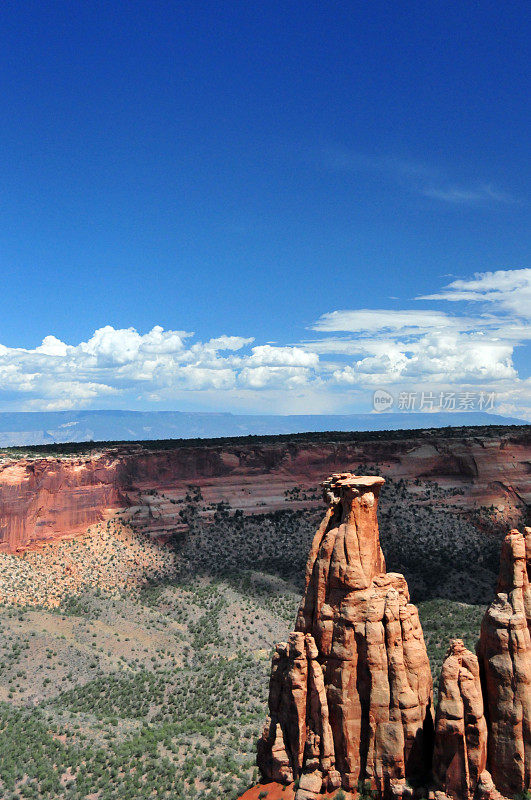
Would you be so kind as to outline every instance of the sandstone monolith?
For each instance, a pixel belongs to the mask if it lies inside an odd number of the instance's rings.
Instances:
[[[435,726],[435,738],[433,764],[434,779],[441,790],[449,797],[459,800],[471,800],[475,797],[481,780],[485,783],[491,777],[485,774],[487,758],[487,725],[485,719],[478,658],[468,650],[461,639],[452,640],[441,670]]]
[[[525,528],[525,535],[514,529],[506,536],[502,546],[500,572],[496,597],[487,610],[483,619],[477,651],[480,668],[483,694],[485,701],[488,730],[488,750],[487,765],[497,790],[508,797],[524,793],[530,789],[531,759],[531,592],[529,577],[531,566],[531,528]]]
[[[366,781],[384,797],[400,797],[406,792],[406,782],[423,782],[430,767],[433,736],[431,672],[417,609],[410,603],[407,583],[401,574],[385,572],[385,561],[380,547],[377,514],[378,495],[385,479],[336,473],[322,485],[328,509],[312,543],[306,571],[306,584],[294,631],[287,642],[277,645],[272,664],[269,698],[269,715],[258,749],[258,763],[263,778],[288,783],[298,779],[297,800],[312,800],[324,792],[342,786],[349,791],[356,791],[360,781]]]

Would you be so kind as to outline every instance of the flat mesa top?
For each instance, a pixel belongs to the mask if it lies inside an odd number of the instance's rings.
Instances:
[[[380,476],[358,476],[351,473],[339,473],[331,476],[324,484],[331,484],[337,486],[351,486],[357,488],[370,488],[374,486],[381,486],[386,480]]]

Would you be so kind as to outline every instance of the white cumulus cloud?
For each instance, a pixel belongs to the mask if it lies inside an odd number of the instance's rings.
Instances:
[[[426,300],[444,300],[453,302],[466,301],[495,304],[498,309],[510,312],[527,319],[531,318],[531,269],[500,270],[492,272],[478,273],[471,279],[459,279],[452,282],[439,292],[421,296],[417,299]]]
[[[252,348],[252,355],[249,360],[250,365],[288,366],[311,367],[317,367],[319,359],[318,355],[298,347],[275,347],[268,345],[257,346]]]
[[[384,385],[389,391],[463,389],[497,393],[499,412],[531,419],[531,378],[524,366],[531,336],[531,269],[517,269],[479,273],[467,279],[457,279],[437,291],[409,303],[405,309],[349,308],[324,312],[310,328],[314,339],[291,343],[255,342],[254,337],[225,334],[202,340],[192,333],[177,328],[166,330],[158,325],[146,332],[106,325],[93,332],[85,341],[68,344],[49,332],[34,349],[0,346],[0,409],[66,409],[84,407],[147,407],[172,408],[200,406],[219,410],[276,411],[288,412],[369,410],[372,390]]]
[[[184,392],[228,392],[237,386],[241,388],[261,388],[281,385],[287,389],[305,384],[314,377],[319,357],[300,347],[257,346],[248,351],[255,338],[230,335],[222,335],[205,341],[193,341],[194,334],[180,330],[166,330],[157,325],[145,334],[133,328],[116,329],[108,324],[96,331],[85,341],[71,346],[49,333],[35,349],[0,347],[0,403],[19,398],[18,408],[66,409],[96,404],[110,397],[115,397],[114,405],[126,405],[132,399],[171,403]]]

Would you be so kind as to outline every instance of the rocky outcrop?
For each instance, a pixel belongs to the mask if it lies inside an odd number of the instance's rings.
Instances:
[[[384,479],[339,473],[323,484],[328,509],[312,543],[306,571],[305,589],[293,634],[276,648],[271,671],[268,719],[258,746],[258,764],[264,781],[296,787],[295,800],[317,800],[341,786],[355,797],[361,780],[383,798],[407,797],[426,780],[432,788],[428,795],[435,800],[502,800],[525,795],[531,784],[531,528],[510,531],[503,542],[497,596],[485,613],[476,655],[468,650],[461,639],[452,640],[441,672],[434,732],[431,711],[432,690],[430,669],[416,607],[410,604],[406,581],[400,574],[386,573],[376,518],[378,495]]]
[[[531,528],[526,528],[524,534],[515,529],[506,536],[501,549],[500,571],[496,597],[486,611],[477,648],[477,657],[465,648],[461,640],[452,640],[441,674],[436,720],[433,774],[442,798],[496,800],[506,797],[524,796],[530,787],[531,763],[531,592],[529,577],[531,566]]]
[[[309,800],[341,785],[350,792],[357,789],[359,781],[366,781],[383,796],[401,797],[406,788],[406,781],[423,781],[429,767],[432,743],[432,678],[417,609],[409,603],[408,587],[402,575],[387,572],[380,545],[376,512],[379,492],[384,480],[378,477],[362,477],[344,473],[335,475],[323,484],[328,509],[312,544],[307,566],[305,591],[297,617],[296,628],[288,643],[278,645],[273,659],[269,699],[269,716],[258,749],[258,762],[263,778],[288,783],[298,779],[297,800]]]
[[[447,796],[459,800],[472,800],[476,795],[481,780],[485,784],[490,776],[485,773],[487,760],[487,725],[485,719],[478,658],[466,648],[462,640],[454,639],[451,643],[441,671],[435,727],[435,739],[433,765],[435,781]]]
[[[484,616],[477,652],[480,665],[488,728],[488,766],[497,790],[510,797],[530,789],[531,763],[531,590],[529,580],[531,565],[531,528],[525,528],[525,535],[514,529],[506,536],[502,546],[500,574],[496,597]]]
[[[332,774],[334,761],[334,744],[330,725],[323,669],[318,660],[318,652],[312,637],[299,632],[293,632],[288,643],[280,643],[277,647],[273,658],[270,682],[269,701],[272,717],[266,724],[263,737],[260,741],[258,758],[270,778],[275,781],[290,783],[300,774],[305,763],[305,750],[316,750],[316,768],[324,765],[328,774]]]

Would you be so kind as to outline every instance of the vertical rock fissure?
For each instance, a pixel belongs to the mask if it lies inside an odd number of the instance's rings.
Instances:
[[[360,698],[361,712],[361,723],[359,749],[360,771],[360,778],[365,779],[368,777],[367,772],[367,765],[370,737],[370,674],[367,661],[367,643],[366,636],[360,632],[355,635],[358,657],[357,682],[357,691]]]

